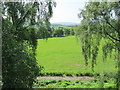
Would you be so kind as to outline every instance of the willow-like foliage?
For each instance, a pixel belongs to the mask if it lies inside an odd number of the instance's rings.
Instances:
[[[36,55],[35,51],[37,47],[36,30],[36,25],[40,25],[40,22],[42,22],[41,26],[39,28],[40,30],[42,25],[43,27],[48,28],[50,24],[49,23],[49,19],[52,15],[52,8],[54,4],[54,2],[50,1],[43,1],[45,0],[38,2],[2,2],[3,6],[2,15],[3,13],[2,22],[2,33],[3,31],[2,38],[2,76],[3,88],[32,88],[33,83],[35,79],[39,74],[40,70],[44,67],[40,66],[38,66],[36,56],[34,55]],[[45,32],[44,36],[46,36],[46,37],[43,38],[47,38],[47,37]]]
[[[120,65],[120,57],[119,59],[120,53],[120,3],[118,2],[90,2],[86,4],[85,9],[81,10],[79,17],[82,18],[81,24],[77,27],[76,31],[76,35],[79,37],[82,44],[82,48],[83,54],[85,58],[86,65],[88,65],[88,61],[91,57],[92,61],[92,69],[94,72],[94,66],[96,63],[96,58],[98,54],[100,42],[102,39],[106,40],[106,43],[102,46],[103,52],[103,60],[106,60],[107,56],[113,52],[114,49],[115,53],[115,56],[117,60],[117,67],[118,69]],[[118,78],[120,75],[119,68],[118,70]],[[118,85],[119,79],[116,86],[119,87],[119,83]]]
[[[108,39],[109,42],[105,42],[107,43],[103,46],[103,55],[104,59],[106,58],[108,53],[111,53],[113,49],[120,51],[119,50],[120,36],[120,28],[117,27],[120,27],[120,21],[118,19],[118,15],[120,12],[116,13],[116,12],[120,10],[119,6],[120,7],[118,2],[91,2],[87,3],[84,10],[81,10],[81,11],[79,15],[80,19],[82,16],[83,20],[82,19],[81,24],[77,27],[76,34],[78,36],[79,36],[82,43],[82,48],[84,56],[86,61],[86,66],[87,64],[88,58],[92,58],[92,63],[95,64],[96,64],[96,58],[98,53],[100,42],[102,38],[107,39]],[[116,55],[118,56],[118,52],[115,53],[117,53]],[[91,56],[92,54],[92,57]],[[94,65],[93,66],[94,68]]]
[[[92,24],[87,22],[88,21],[83,21],[80,26],[77,27],[76,34],[80,40],[81,41],[82,49],[82,54],[84,55],[86,67],[88,65],[88,61],[91,57],[92,59],[92,71],[94,68],[95,63],[96,65],[96,58],[98,54],[100,42],[101,38],[102,40],[101,34],[100,36],[98,32],[96,32],[99,27],[97,25],[93,25],[93,22]],[[92,30],[94,31],[91,31]]]

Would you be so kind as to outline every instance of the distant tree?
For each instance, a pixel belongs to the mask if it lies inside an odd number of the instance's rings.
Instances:
[[[55,31],[54,27],[51,27],[51,31],[52,31],[51,33],[51,37],[54,37],[54,33]]]
[[[2,37],[2,76],[3,88],[32,88],[33,82],[34,80],[38,75],[42,67],[37,65],[36,59],[36,55],[35,51],[37,47],[37,43],[35,29],[36,31],[35,25],[40,24],[40,22],[42,22],[41,26],[49,27],[49,18],[51,17],[52,13],[52,7],[54,4],[54,2],[52,1],[41,1],[39,2],[2,2],[3,7],[2,14],[3,14],[2,21],[2,28],[3,32]],[[44,33],[44,36],[46,36],[46,33]],[[48,37],[43,37],[46,38]]]
[[[74,35],[74,29],[72,29],[74,28],[70,29],[70,35]]]
[[[79,17],[83,18],[81,23],[77,29],[76,31],[76,35],[81,38],[80,39],[82,43],[82,48],[83,54],[85,58],[86,65],[88,65],[88,59],[91,58],[92,58],[92,69],[94,72],[94,66],[96,63],[96,56],[97,58],[100,42],[100,40],[103,38],[108,39],[108,42],[102,47],[103,49],[103,59],[105,60],[109,53],[111,53],[114,49],[116,52],[117,62],[117,66],[119,69],[120,63],[120,2],[90,2],[86,4],[85,9],[81,10]],[[118,71],[117,78],[116,87],[119,88],[120,84],[119,85],[120,79],[119,80],[120,75],[120,71],[118,68]]]
[[[59,28],[55,30],[54,33],[54,37],[62,37],[64,33],[63,29],[61,28]]]
[[[68,29],[64,28],[64,32],[65,36],[71,35],[70,34],[70,29]]]
[[[52,37],[53,33],[52,29],[50,28],[45,27],[43,26],[39,26],[41,27],[36,30],[37,38],[38,39],[42,39],[50,37]]]
[[[52,37],[53,33],[53,31],[50,27],[48,30],[48,37]]]

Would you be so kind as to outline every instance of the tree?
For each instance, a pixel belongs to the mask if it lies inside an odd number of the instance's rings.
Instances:
[[[64,33],[63,28],[59,28],[61,27],[57,28],[58,29],[54,30],[54,37],[62,37]]]
[[[2,2],[3,6],[2,15],[3,13],[2,21],[3,25],[2,28],[3,32],[2,37],[2,76],[3,88],[32,88],[33,83],[35,78],[37,77],[39,73],[42,68],[42,66],[38,66],[35,55],[36,55],[35,51],[37,47],[37,42],[35,30],[36,30],[35,25],[39,25],[42,21],[41,26],[44,25],[45,27],[49,27],[50,23],[49,22],[49,18],[51,17],[52,13],[52,7],[56,4],[52,1],[41,1],[39,2]],[[46,38],[48,38],[47,37],[43,37]],[[46,32],[45,35],[46,36]]]
[[[83,18],[81,22],[81,26],[80,24],[78,29],[77,27],[76,35],[79,37],[80,37],[82,44],[82,51],[85,58],[86,65],[88,65],[88,61],[91,57],[92,59],[92,69],[94,72],[94,66],[96,63],[96,56],[97,58],[100,42],[100,40],[103,38],[108,39],[108,41],[103,47],[103,59],[105,60],[109,53],[111,53],[114,49],[116,52],[116,56],[118,61],[117,62],[117,66],[119,69],[120,63],[120,57],[119,59],[120,53],[120,17],[119,19],[120,13],[120,3],[118,2],[90,2],[86,4],[85,9],[80,11],[79,17]],[[120,81],[118,77],[120,77],[120,72],[118,68],[117,81],[116,86],[118,89],[120,85],[119,83]]]
[[[65,36],[71,35],[70,34],[70,29],[64,28],[64,32]]]
[[[70,35],[74,35],[74,29],[72,27],[70,30]]]

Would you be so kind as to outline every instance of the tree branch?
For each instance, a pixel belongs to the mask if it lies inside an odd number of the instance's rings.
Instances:
[[[35,7],[35,1],[33,5],[29,10],[28,10],[24,16],[20,18],[20,20],[17,24],[16,29],[18,27],[20,23],[24,20],[30,11],[31,9]]]
[[[103,26],[105,33],[110,37],[109,40],[110,38],[116,41],[120,42],[120,40],[116,38],[115,38],[108,33]],[[100,24],[102,28],[102,26],[99,21],[99,26]],[[112,27],[114,28],[113,25]],[[111,25],[111,24],[110,23],[110,25]],[[116,30],[117,30],[117,29],[116,28]]]
[[[108,36],[108,37],[112,42],[114,45],[115,46],[117,46],[115,41],[111,38]]]
[[[109,34],[109,33],[105,31],[106,34],[111,38],[116,41],[120,42],[120,40],[116,38],[115,38]]]
[[[118,32],[118,31],[109,21],[105,18],[107,24],[113,28],[114,30]]]

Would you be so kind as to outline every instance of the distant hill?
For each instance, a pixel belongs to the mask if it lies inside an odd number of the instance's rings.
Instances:
[[[56,23],[51,23],[52,26],[71,26],[78,25],[80,23],[68,22],[58,22]]]

